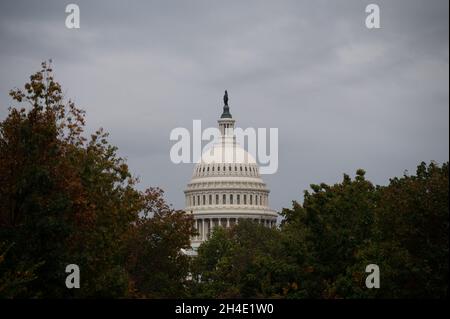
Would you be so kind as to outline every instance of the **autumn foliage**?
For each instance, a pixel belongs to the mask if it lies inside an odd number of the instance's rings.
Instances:
[[[50,63],[42,63],[41,70],[32,75],[23,89],[11,90],[10,95],[21,107],[10,107],[8,116],[0,125],[0,296],[13,297],[144,297],[153,293],[152,282],[165,280],[163,285],[178,284],[179,278],[187,275],[186,258],[180,255],[179,250],[189,245],[189,237],[193,232],[191,219],[185,214],[173,210],[165,204],[162,190],[151,188],[143,192],[136,190],[137,179],[132,176],[124,160],[116,155],[116,147],[109,145],[106,134],[101,128],[87,139],[83,135],[85,115],[72,101],[65,101],[59,84],[54,80]],[[69,264],[77,264],[82,270],[82,288],[69,290],[65,286],[65,267]],[[147,255],[152,253],[151,271],[144,277],[136,269],[145,269]],[[147,244],[146,238],[158,235],[159,239]],[[170,260],[171,274],[167,273],[167,260]],[[150,212],[157,218],[150,219],[145,215]],[[162,292],[154,296],[167,297]]]

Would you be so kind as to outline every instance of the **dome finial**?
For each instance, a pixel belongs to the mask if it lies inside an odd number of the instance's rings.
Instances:
[[[232,118],[232,116],[229,110],[228,101],[228,94],[226,89],[224,95],[223,99],[224,103],[223,112],[221,116],[221,118]]]

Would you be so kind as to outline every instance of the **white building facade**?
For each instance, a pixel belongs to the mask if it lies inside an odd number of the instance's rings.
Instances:
[[[236,143],[234,128],[235,121],[229,111],[227,92],[225,92],[223,112],[218,122],[221,135],[218,141],[210,148],[204,152],[195,166],[192,178],[185,191],[186,206],[185,211],[193,214],[195,225],[199,235],[191,239],[192,248],[196,250],[202,242],[210,237],[215,227],[230,227],[244,219],[250,219],[269,227],[276,227],[277,213],[269,208],[269,190],[260,175],[257,163],[252,156]]]

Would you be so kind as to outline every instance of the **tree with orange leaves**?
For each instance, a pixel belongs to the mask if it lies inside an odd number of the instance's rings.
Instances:
[[[151,188],[144,192],[136,190],[137,178],[132,176],[124,160],[117,156],[117,148],[109,144],[106,133],[101,129],[91,135],[89,140],[84,137],[85,113],[71,101],[66,102],[63,96],[61,86],[54,80],[50,61],[42,63],[41,70],[32,75],[24,88],[11,90],[10,96],[23,107],[10,107],[8,116],[0,125],[0,243],[4,251],[0,251],[2,258],[0,265],[0,297],[54,297],[59,298],[82,297],[130,297],[146,295],[148,290],[143,283],[151,276],[170,269],[179,276],[187,273],[186,261],[178,255],[181,248],[186,247],[193,232],[192,220],[182,212],[173,211],[165,203],[160,190]],[[65,285],[65,267],[69,264],[78,264],[81,272],[81,289],[68,289]],[[148,262],[155,264],[148,276],[135,272]],[[138,250],[140,244],[153,247],[142,254]],[[164,241],[150,241],[154,236],[166,236]],[[22,270],[29,272],[26,280],[22,280]],[[144,213],[151,211],[155,218],[150,218]]]

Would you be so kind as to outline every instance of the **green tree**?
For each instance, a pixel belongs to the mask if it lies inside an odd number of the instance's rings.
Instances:
[[[248,220],[243,220],[230,229],[215,228],[212,237],[199,247],[198,256],[194,262],[194,279],[200,280],[195,287],[196,297],[217,298],[280,298],[290,284],[291,273],[295,272],[295,266],[289,263],[282,248],[280,233],[277,229],[268,228]]]
[[[448,296],[449,248],[449,199],[448,176],[448,162],[440,166],[434,163],[427,164],[423,162],[417,167],[416,175],[411,176],[406,174],[400,178],[394,178],[390,180],[390,184],[380,190],[380,198],[375,212],[375,232],[372,244],[359,252],[361,260],[360,270],[364,263],[375,263],[380,267],[381,277],[381,289],[376,289],[370,294],[377,297],[390,298],[444,298]],[[365,295],[369,294],[364,290]]]
[[[345,288],[351,280],[346,275],[347,267],[356,263],[356,254],[360,248],[370,244],[373,233],[374,213],[377,197],[377,188],[364,178],[364,170],[358,170],[354,181],[346,174],[342,182],[331,186],[325,184],[311,185],[313,193],[305,191],[303,206],[295,201],[292,209],[284,209],[282,213],[284,220],[282,224],[282,230],[285,240],[286,250],[291,253],[300,269],[295,281],[298,282],[298,289],[290,292],[288,297],[305,298],[336,298],[345,297]]]
[[[282,232],[287,252],[294,258],[300,270],[295,281],[299,282],[298,289],[289,291],[288,297],[331,298],[440,298],[448,296],[448,252],[449,246],[448,163],[441,165],[420,163],[415,176],[406,175],[401,178],[393,178],[387,187],[375,187],[364,178],[364,171],[359,170],[354,181],[345,175],[343,182],[332,186],[324,185],[311,185],[313,193],[306,192],[303,206],[295,201],[292,209],[283,209],[284,218]],[[369,264],[376,264],[380,267],[381,289],[368,289],[364,283],[368,274],[364,271]]]

